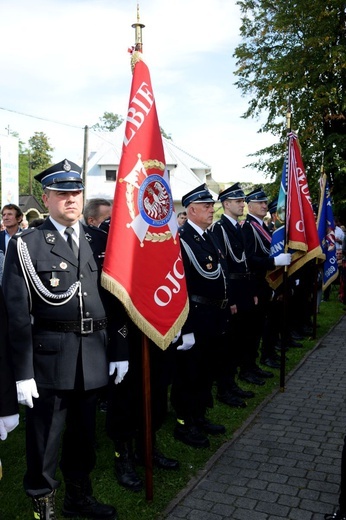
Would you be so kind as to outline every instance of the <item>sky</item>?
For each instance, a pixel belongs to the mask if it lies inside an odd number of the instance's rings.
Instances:
[[[96,124],[106,111],[126,117],[132,79],[128,49],[135,43],[135,31],[131,25],[137,21],[137,2],[129,0],[0,0],[0,137],[14,130],[25,144],[35,132],[45,132],[53,149],[53,163],[65,159],[82,164],[84,141],[84,127]],[[211,166],[213,178],[218,182],[267,182],[262,173],[244,167],[252,161],[247,155],[275,142],[271,135],[258,133],[260,121],[241,118],[249,102],[234,85],[236,64],[232,55],[239,42],[240,12],[235,0],[139,0],[140,22],[144,24],[143,35],[143,52],[150,72],[160,126],[171,136],[175,144]]]

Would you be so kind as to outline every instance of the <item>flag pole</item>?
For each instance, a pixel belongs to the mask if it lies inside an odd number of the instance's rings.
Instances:
[[[141,343],[142,353],[142,367],[143,411],[144,428],[143,429],[143,436],[145,471],[146,500],[150,503],[153,499],[153,476],[152,453],[153,448],[152,443],[152,427],[151,404],[151,392],[150,369],[150,360],[149,339],[142,331],[142,339]],[[131,25],[135,30],[135,50],[142,53],[143,49],[142,30],[145,26],[144,24],[140,23],[139,4],[137,4],[137,22]]]
[[[280,364],[280,392],[285,392],[285,377],[286,355],[288,340],[287,320],[288,310],[288,267],[285,265],[283,275],[283,325],[281,341]],[[286,188],[285,193],[285,210],[284,233],[284,250],[286,254],[288,250],[288,242],[287,235],[288,237],[287,206],[287,197],[288,179],[287,179],[290,166],[289,161],[289,154],[287,154],[287,159],[288,163],[286,169],[285,168],[286,174],[285,184]],[[287,140],[287,149],[289,149],[289,134],[291,131],[291,111],[290,100],[288,97],[286,119],[286,125],[288,137]]]

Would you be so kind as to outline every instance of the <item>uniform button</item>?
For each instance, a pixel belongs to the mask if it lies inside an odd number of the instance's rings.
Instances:
[[[90,316],[90,312],[86,312],[85,315],[87,317],[89,317]]]
[[[84,278],[83,274],[80,274],[80,279],[83,279]]]
[[[87,296],[89,294],[87,292],[83,292],[83,296]]]

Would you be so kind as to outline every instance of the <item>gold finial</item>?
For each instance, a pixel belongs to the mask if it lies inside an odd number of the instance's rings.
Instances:
[[[145,25],[140,23],[139,6],[139,4],[137,4],[137,22],[131,25],[134,29],[135,27],[135,50],[141,52],[143,51],[142,32],[142,28],[146,27],[145,26]]]

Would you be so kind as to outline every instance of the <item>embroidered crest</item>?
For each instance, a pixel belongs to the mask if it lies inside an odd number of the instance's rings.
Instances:
[[[163,163],[152,158],[142,163],[139,153],[137,162],[132,170],[124,178],[119,180],[119,182],[126,182],[126,199],[127,205],[132,222],[128,223],[127,227],[132,229],[143,246],[144,240],[155,242],[161,242],[175,237],[177,230],[177,224],[173,204],[173,200],[170,191],[168,173]],[[163,231],[159,230],[167,226],[169,230]],[[164,176],[157,173],[160,170],[164,172]],[[149,227],[158,229],[150,232]]]
[[[45,233],[45,238],[46,242],[50,244],[54,244],[56,240],[56,238],[54,234],[48,231],[46,232]]]

